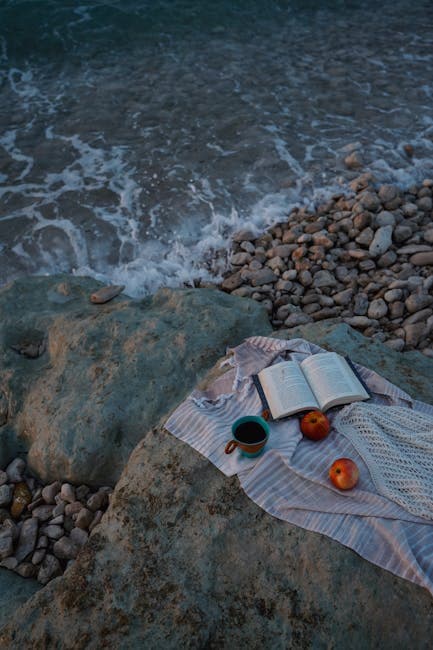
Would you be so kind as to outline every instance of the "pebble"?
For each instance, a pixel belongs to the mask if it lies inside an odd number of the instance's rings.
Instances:
[[[87,507],[90,511],[95,512],[103,508],[107,505],[108,501],[108,497],[107,493],[102,491],[98,491],[98,492],[92,495],[87,501]]]
[[[0,562],[0,566],[6,569],[13,570],[17,567],[18,563],[18,562],[15,557],[11,556],[6,558]]]
[[[89,527],[94,517],[94,513],[86,508],[82,508],[77,515],[76,522],[75,522],[77,527],[85,529]]]
[[[52,539],[59,539],[63,534],[63,529],[61,526],[57,525],[52,525],[50,524],[40,529],[42,530],[40,531],[49,538]]]
[[[378,257],[384,253],[389,249],[392,244],[392,237],[393,227],[390,225],[379,227],[376,232],[372,242],[369,247],[370,254],[374,257]]]
[[[13,554],[13,542],[12,531],[8,529],[0,530],[0,561],[5,559]]]
[[[405,300],[405,306],[407,310],[411,313],[418,312],[422,310],[426,307],[433,303],[433,297],[428,294],[422,293],[413,293]]]
[[[53,547],[53,552],[56,557],[60,559],[75,559],[81,547],[68,537],[64,536],[59,539],[55,543]]]
[[[368,308],[368,317],[374,319],[379,319],[385,316],[388,311],[388,307],[385,301],[381,298],[379,299],[373,300],[370,304]]]
[[[20,458],[15,458],[6,468],[6,472],[9,482],[16,483],[23,481],[23,475],[26,468],[26,464],[24,460]]]
[[[83,504],[79,501],[73,501],[73,502],[66,505],[64,510],[64,514],[68,516],[71,516],[78,513],[83,507]]]
[[[13,491],[13,487],[7,484],[3,484],[5,485],[0,486],[0,507],[7,506],[11,503],[12,499]]]
[[[33,565],[37,565],[41,563],[45,557],[46,555],[46,550],[45,548],[41,548],[36,550],[33,554],[32,559],[32,563]]]
[[[68,483],[64,483],[61,487],[60,494],[61,499],[66,502],[71,503],[75,501],[76,500],[74,487]]]
[[[32,562],[26,562],[20,564],[15,568],[15,572],[25,578],[32,578],[36,577],[37,573],[37,569]]]
[[[433,265],[433,250],[426,252],[419,252],[411,256],[410,263],[416,266],[426,266]]]
[[[17,548],[14,555],[19,563],[32,553],[35,547],[37,539],[39,524],[37,519],[32,517],[23,521],[19,537]]]
[[[71,530],[70,534],[70,538],[73,542],[79,546],[83,546],[88,540],[89,535],[88,534],[85,530],[81,528],[76,527]]]
[[[90,301],[95,304],[100,304],[105,303],[111,300],[118,295],[125,289],[125,285],[111,285],[104,287],[93,293],[90,297]]]
[[[61,484],[57,481],[44,487],[42,491],[42,497],[46,504],[54,504],[56,495],[60,492]]]
[[[29,505],[32,499],[32,495],[30,490],[25,481],[20,482],[15,484],[13,491],[11,509],[11,513],[14,518],[17,519],[28,505]]]
[[[42,562],[38,573],[37,578],[40,583],[44,585],[48,583],[52,579],[62,574],[62,569],[60,564],[57,558],[50,554],[46,554]]]
[[[0,470],[0,486],[5,485],[3,484],[7,483],[8,479],[6,472],[5,472],[2,470]]]

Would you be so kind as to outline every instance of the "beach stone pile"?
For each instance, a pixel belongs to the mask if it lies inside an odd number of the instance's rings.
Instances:
[[[9,569],[26,578],[35,578],[44,585],[64,572],[76,558],[80,550],[86,543],[92,530],[98,525],[109,503],[110,496],[113,491],[111,487],[102,487],[96,490],[84,485],[76,487],[68,483],[54,482],[45,486],[28,474],[25,461],[17,456],[4,470],[0,470],[0,567]]]
[[[416,349],[433,357],[432,333],[433,329],[433,215],[432,208],[433,180],[427,179],[403,192],[393,185],[377,185],[372,173],[365,173],[350,182],[350,194],[337,194],[313,211],[305,207],[293,209],[285,222],[279,223],[260,236],[245,230],[235,233],[230,261],[231,268],[224,277],[221,288],[228,293],[253,299],[265,306],[275,329],[289,328],[331,318],[345,323],[397,351]]]

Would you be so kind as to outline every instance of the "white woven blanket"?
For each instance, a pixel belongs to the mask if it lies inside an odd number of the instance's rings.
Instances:
[[[337,431],[343,434],[349,439],[366,463],[378,492],[397,503],[410,512],[416,515],[433,519],[433,416],[416,412],[410,409],[392,406],[386,407],[364,403],[357,403],[346,406],[335,418],[333,424]]]

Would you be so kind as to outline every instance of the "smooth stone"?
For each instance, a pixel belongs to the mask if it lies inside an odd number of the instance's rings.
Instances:
[[[52,517],[56,517],[65,513],[66,504],[62,500],[62,502],[54,506],[52,512]]]
[[[301,312],[296,313],[291,313],[288,317],[284,322],[285,326],[289,328],[295,327],[312,321],[312,318],[306,314]]]
[[[380,187],[378,191],[379,198],[383,203],[387,203],[394,200],[398,195],[398,189],[393,185],[385,184]]]
[[[76,527],[70,531],[70,537],[71,541],[80,546],[82,546],[86,544],[88,540],[89,536],[87,532],[84,529]]]
[[[38,573],[37,578],[40,583],[44,585],[48,583],[52,578],[62,575],[62,571],[61,566],[57,558],[50,554],[46,554],[42,562]]]
[[[350,304],[351,301],[353,297],[353,289],[349,288],[337,293],[333,295],[334,302],[338,305],[343,306]]]
[[[272,270],[268,268],[264,268],[254,272],[250,272],[248,277],[253,287],[261,286],[270,283],[277,282],[278,278]]]
[[[91,532],[101,521],[103,516],[103,512],[100,510],[98,510],[94,515],[94,516],[93,520],[89,526],[89,531]]]
[[[104,508],[108,502],[108,496],[105,492],[99,491],[98,492],[90,496],[87,501],[87,507],[90,511],[95,512],[100,509]]]
[[[364,316],[367,312],[369,304],[368,296],[363,293],[359,293],[355,295],[354,307],[353,308],[354,315],[359,316]]]
[[[80,501],[85,501],[88,497],[91,491],[89,487],[86,485],[79,485],[81,486],[77,487],[75,491],[76,495],[76,499]],[[61,514],[63,513],[58,513]]]
[[[412,255],[410,259],[410,263],[416,266],[424,266],[433,265],[433,249],[429,252],[422,252]]]
[[[44,535],[48,536],[48,538],[57,540],[58,539],[64,535],[64,531],[62,527],[58,525],[49,525],[42,528],[41,531]]]
[[[378,227],[386,226],[388,225],[395,226],[396,224],[396,219],[393,213],[392,213],[388,211],[380,211],[375,217],[375,225]]]
[[[382,255],[389,249],[392,244],[392,240],[393,226],[389,225],[380,227],[376,232],[372,242],[369,247],[370,254],[374,257],[378,257]]]
[[[32,515],[33,517],[37,517],[41,522],[44,522],[51,518],[53,513],[54,506],[50,505],[44,505],[34,508],[32,511]]]
[[[3,484],[5,485],[0,486],[0,507],[4,506],[8,506],[11,503],[12,499],[13,491],[13,487],[7,484]]]
[[[412,314],[403,320],[403,325],[410,324],[423,321],[424,322],[428,321],[429,317],[433,314],[433,310],[426,308]]]
[[[433,252],[430,246],[423,244],[409,244],[400,248],[396,251],[400,255],[412,255],[418,253]]]
[[[51,519],[50,521],[50,525],[63,525],[64,521],[64,515],[59,515],[56,517]]]
[[[76,499],[75,494],[75,490],[73,486],[67,483],[65,483],[61,486],[60,495],[60,496],[64,502],[70,503],[74,502]]]
[[[405,301],[405,305],[407,310],[411,313],[419,312],[433,303],[433,297],[428,294],[420,293],[412,293]]]
[[[93,512],[86,508],[82,508],[78,514],[75,522],[77,527],[84,529],[88,528],[93,520],[94,516]]]
[[[37,571],[37,569],[32,562],[26,562],[20,564],[15,568],[15,572],[24,578],[32,578],[36,577]]]
[[[2,470],[0,470],[0,487],[6,483],[7,483],[8,479],[6,472],[5,472]]]
[[[407,202],[402,205],[402,210],[405,216],[406,216],[410,218],[414,217],[417,213],[418,209],[417,205],[411,202]]]
[[[432,198],[430,197],[425,196],[417,200],[416,202],[418,209],[424,212],[431,212],[432,210],[433,205]]]
[[[286,270],[286,264],[281,257],[275,256],[277,257],[272,257],[265,265],[271,269],[275,272],[277,270],[282,271]]]
[[[224,279],[221,286],[224,290],[228,291],[232,291],[236,289],[242,285],[243,281],[240,271],[237,271]]]
[[[406,345],[416,347],[425,334],[427,329],[425,323],[416,322],[418,323],[414,323],[408,324],[403,327],[405,333],[405,337]]]
[[[352,317],[344,318],[345,323],[346,323],[352,327],[356,328],[360,328],[363,329],[372,325],[372,319],[366,316],[354,316]]]
[[[6,468],[6,472],[9,482],[15,483],[23,481],[23,475],[26,468],[26,464],[24,460],[20,458],[15,458]]]
[[[407,225],[403,224],[398,224],[395,228],[393,232],[393,239],[397,244],[402,243],[411,237],[413,232],[411,227]]]
[[[23,521],[18,542],[18,545],[14,555],[19,563],[23,561],[26,557],[32,553],[35,547],[38,534],[39,524],[38,520],[32,517]]]
[[[60,481],[56,481],[46,486],[42,490],[42,497],[46,504],[54,504],[56,495],[60,492],[61,486]]]
[[[431,228],[423,232],[423,239],[430,244],[433,244],[433,228]]]
[[[372,301],[371,302],[368,309],[368,317],[374,319],[379,319],[383,317],[387,314],[388,310],[388,306],[384,300],[380,298]]]
[[[13,554],[13,540],[12,531],[9,529],[4,530],[0,528],[0,561],[5,559]]]
[[[70,516],[76,514],[83,508],[83,504],[79,501],[74,501],[71,503],[67,504],[64,510],[64,514],[68,516]]]
[[[104,287],[95,292],[90,295],[90,301],[95,304],[102,304],[107,302],[111,300],[118,295],[125,289],[125,285],[111,285]]]
[[[42,548],[35,550],[32,557],[32,563],[33,565],[37,565],[41,563],[45,557],[47,552],[45,548]]]
[[[39,538],[36,545],[36,548],[39,549],[47,548],[49,544],[49,540],[47,536],[42,534]]]
[[[15,484],[12,497],[12,502],[10,508],[11,513],[14,519],[18,519],[25,509],[31,502],[32,496],[30,489],[24,481]]]
[[[322,270],[315,273],[313,277],[313,283],[314,287],[318,288],[327,287],[333,287],[337,285],[337,281],[333,275],[328,271],[326,270]]]
[[[67,536],[63,536],[54,543],[53,548],[53,552],[56,557],[60,559],[75,559],[81,547],[73,541]]]
[[[244,253],[239,252],[241,253],[236,253],[231,256],[230,259],[230,263],[234,266],[242,266],[248,263],[251,259],[251,255],[249,253],[243,252]]]
[[[18,562],[15,557],[11,556],[4,558],[0,563],[0,567],[2,567],[9,570],[13,570],[18,566]]]
[[[391,289],[387,291],[386,291],[384,295],[384,298],[386,302],[391,303],[401,299],[403,295],[403,291],[400,289]]]
[[[360,196],[360,200],[363,207],[367,210],[373,212],[381,207],[381,203],[376,193],[374,192],[364,191]]]

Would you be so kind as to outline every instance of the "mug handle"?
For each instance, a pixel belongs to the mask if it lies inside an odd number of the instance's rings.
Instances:
[[[227,444],[225,448],[225,453],[228,454],[232,453],[237,447],[238,446],[238,442],[234,440],[230,440]]]

